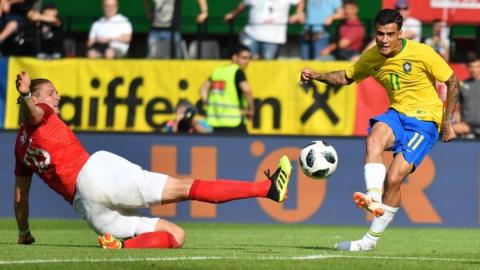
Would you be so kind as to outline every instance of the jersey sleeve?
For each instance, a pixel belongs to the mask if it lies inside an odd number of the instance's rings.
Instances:
[[[247,80],[246,76],[243,70],[239,69],[238,69],[235,74],[235,83],[238,85],[242,82]]]
[[[425,59],[424,61],[427,71],[438,81],[442,82],[446,82],[450,77],[453,73],[452,69],[442,57],[431,48],[427,46],[426,52],[424,55]]]
[[[44,111],[44,115],[43,119],[46,120],[52,115],[54,114],[54,112],[52,108],[48,105],[44,103],[40,103],[35,105],[39,107]]]
[[[124,22],[123,34],[132,34],[133,30],[131,22],[129,21],[127,17],[124,17],[125,21]]]
[[[91,27],[89,33],[89,39],[95,39],[97,36],[97,31],[98,33],[97,27],[98,29],[98,23],[96,22],[94,22]]]
[[[46,122],[50,116],[54,115],[55,113],[52,108],[48,105],[43,103],[39,103],[35,105],[39,107],[44,111],[43,120],[38,124],[34,126],[30,124],[27,122],[25,122],[25,124],[34,129],[41,125],[41,124]]]
[[[366,78],[370,75],[368,71],[368,66],[365,53],[359,58],[359,60],[358,61],[346,69],[346,74],[347,78],[351,79],[357,82],[358,82]]]

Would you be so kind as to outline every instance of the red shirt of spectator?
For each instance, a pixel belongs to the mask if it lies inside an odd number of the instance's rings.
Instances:
[[[365,30],[363,25],[358,18],[351,18],[353,19],[348,19],[344,21],[340,27],[339,31],[340,39],[349,39],[351,42],[347,49],[356,51],[360,52],[362,48],[365,35]]]

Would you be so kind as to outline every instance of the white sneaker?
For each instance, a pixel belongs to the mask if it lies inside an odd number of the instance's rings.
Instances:
[[[338,251],[370,251],[374,250],[376,246],[376,242],[372,241],[367,241],[363,239],[359,240],[353,241],[340,242],[335,244],[335,249]]]

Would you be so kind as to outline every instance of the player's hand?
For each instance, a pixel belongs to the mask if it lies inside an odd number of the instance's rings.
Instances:
[[[16,88],[19,93],[25,95],[29,93],[30,91],[30,87],[31,81],[29,76],[26,71],[21,71],[18,75],[17,73],[16,84]]]
[[[35,242],[35,238],[29,233],[28,234],[23,236],[19,236],[18,240],[18,244],[23,245],[29,245]]]
[[[293,24],[297,23],[302,24],[305,22],[305,14],[303,12],[299,12],[294,14],[289,17],[288,22],[289,24]]]
[[[450,123],[445,123],[442,125],[441,132],[441,138],[443,142],[449,142],[457,137]]]
[[[227,13],[224,17],[224,21],[225,21],[227,22],[232,20],[235,16],[233,12],[231,12]]]
[[[248,120],[252,120],[254,115],[254,111],[253,109],[249,109],[245,111],[245,115]]]
[[[114,40],[113,38],[112,38],[101,37],[97,39],[98,43],[104,44],[108,44]]]
[[[200,24],[204,23],[208,16],[208,13],[206,12],[202,12],[198,14],[196,18],[196,22]]]
[[[301,75],[300,80],[302,84],[306,83],[314,79],[315,79],[316,74],[313,70],[309,68],[305,68],[301,73]]]

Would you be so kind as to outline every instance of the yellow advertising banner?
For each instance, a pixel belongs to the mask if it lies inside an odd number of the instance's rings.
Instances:
[[[18,95],[15,89],[16,74],[22,70],[28,71],[32,78],[46,78],[52,81],[61,95],[61,116],[69,126],[76,130],[88,131],[155,132],[164,121],[174,118],[174,108],[179,99],[185,99],[200,107],[199,88],[216,67],[227,64],[227,61],[146,60],[112,60],[66,59],[46,61],[29,58],[11,58],[9,61],[6,105],[5,128],[14,129],[18,127],[19,115],[16,99]],[[249,124],[249,132],[253,134],[316,135],[353,135],[355,117],[356,95],[355,86],[333,87],[318,82],[304,87],[299,84],[299,76],[302,69],[307,66],[322,71],[330,71],[342,69],[351,64],[347,62],[264,61],[252,61],[246,70],[247,79],[253,90],[257,114]]]

